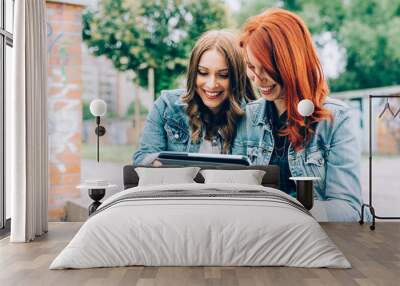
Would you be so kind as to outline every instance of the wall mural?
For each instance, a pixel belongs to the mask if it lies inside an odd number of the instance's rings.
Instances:
[[[79,197],[79,192],[76,188],[80,181],[82,110],[81,55],[81,13],[82,7],[75,5],[71,5],[56,3],[47,3],[48,25],[48,81],[49,155],[50,188],[49,197],[49,217],[53,220],[66,219],[65,206],[67,199]]]

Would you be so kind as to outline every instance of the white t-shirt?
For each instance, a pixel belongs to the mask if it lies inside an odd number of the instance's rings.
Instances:
[[[208,140],[204,139],[199,148],[199,153],[216,154],[221,154],[222,152],[222,144],[220,139],[218,138],[220,137],[213,137],[212,140]]]

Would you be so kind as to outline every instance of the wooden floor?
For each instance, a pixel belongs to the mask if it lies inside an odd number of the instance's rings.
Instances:
[[[343,252],[354,268],[348,270],[332,269],[312,269],[281,267],[131,267],[76,270],[48,270],[49,264],[79,229],[82,223],[50,223],[48,234],[32,243],[24,244],[10,244],[8,237],[0,241],[0,286],[35,285],[71,286],[80,285],[165,285],[169,286],[188,285],[225,285],[229,286],[240,285],[297,285],[400,285],[400,222],[378,222],[376,231],[370,231],[367,225],[361,226],[355,223],[327,223],[322,225],[332,239]]]

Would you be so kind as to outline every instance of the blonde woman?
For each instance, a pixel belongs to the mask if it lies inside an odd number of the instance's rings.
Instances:
[[[233,146],[237,125],[244,115],[243,107],[245,103],[255,98],[250,81],[246,74],[246,68],[237,37],[231,32],[223,30],[206,32],[196,43],[192,51],[187,73],[187,85],[186,89],[163,91],[156,101],[152,110],[148,116],[138,150],[134,154],[133,159],[135,164],[154,164],[159,152],[164,151],[174,151],[225,154],[243,154],[245,149],[244,142],[235,141],[235,146]]]

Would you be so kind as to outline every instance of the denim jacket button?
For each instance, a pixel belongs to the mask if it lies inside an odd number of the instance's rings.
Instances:
[[[174,136],[177,140],[179,138],[179,134],[175,134]]]

